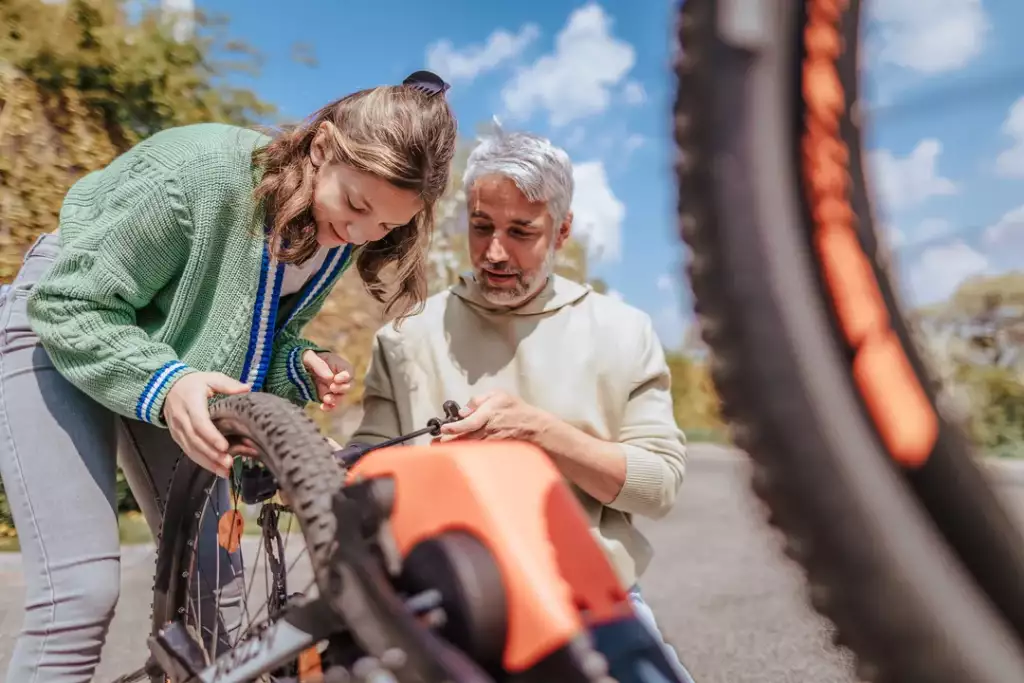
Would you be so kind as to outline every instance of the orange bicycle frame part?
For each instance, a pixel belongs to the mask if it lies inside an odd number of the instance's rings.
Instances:
[[[446,531],[460,531],[471,534],[489,549],[501,572],[508,608],[508,635],[502,664],[509,673],[524,671],[586,631],[592,625],[632,616],[625,590],[605,555],[591,534],[584,511],[563,478],[544,452],[530,444],[510,442],[466,442],[413,447],[390,447],[370,454],[349,470],[350,483],[363,478],[387,477],[393,480],[395,501],[390,519],[391,531],[400,554],[405,557],[416,544]]]

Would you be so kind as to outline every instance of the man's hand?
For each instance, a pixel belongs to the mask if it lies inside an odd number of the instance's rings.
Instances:
[[[620,444],[602,440],[589,435],[554,416],[502,391],[493,391],[474,398],[459,412],[463,419],[443,425],[437,442],[474,439],[487,440],[503,439],[529,442],[545,451],[562,474],[601,503],[608,504],[616,498],[626,479],[626,458]]]
[[[302,362],[314,379],[317,391],[317,396],[321,403],[321,409],[325,411],[331,410],[337,406],[338,402],[351,388],[353,369],[350,363],[336,354],[328,352],[322,352],[318,353],[310,349],[304,352],[302,356]]]
[[[460,411],[461,420],[443,425],[438,441],[443,442],[461,439],[498,440],[530,440],[542,431],[547,417],[546,413],[503,391],[492,391],[472,398]]]
[[[228,453],[229,443],[215,426],[210,418],[208,400],[217,394],[235,395],[248,392],[250,387],[224,374],[216,372],[194,372],[186,375],[176,381],[168,392],[163,407],[163,417],[174,440],[188,457],[204,468],[222,477],[227,477],[233,459]]]

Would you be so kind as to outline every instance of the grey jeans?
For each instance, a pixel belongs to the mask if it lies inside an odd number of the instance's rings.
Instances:
[[[20,540],[26,593],[23,624],[5,678],[9,683],[86,683],[92,679],[120,591],[120,546],[115,503],[115,467],[119,461],[135,497],[156,538],[171,474],[182,452],[165,429],[115,415],[74,387],[57,371],[29,325],[25,302],[32,287],[60,252],[57,235],[43,235],[29,250],[17,278],[0,297],[0,472]],[[201,547],[216,548],[216,516],[204,514],[204,526]],[[222,559],[224,568],[234,565],[238,557]],[[234,574],[229,573],[217,583],[223,588]],[[148,605],[132,605],[131,609],[148,609]],[[201,553],[199,562],[210,567]]]

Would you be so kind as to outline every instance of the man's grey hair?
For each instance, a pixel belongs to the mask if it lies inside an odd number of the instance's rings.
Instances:
[[[499,175],[511,179],[530,202],[546,202],[551,215],[557,225],[564,220],[570,209],[574,188],[572,162],[567,152],[553,144],[547,138],[524,132],[505,132],[497,125],[493,125],[493,132],[482,138],[468,158],[466,170],[463,177],[463,185],[467,194],[475,181],[488,175]]]

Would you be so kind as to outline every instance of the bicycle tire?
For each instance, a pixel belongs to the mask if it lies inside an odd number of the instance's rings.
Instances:
[[[336,519],[332,507],[333,494],[344,485],[344,472],[333,456],[333,449],[303,412],[283,399],[269,394],[255,393],[222,398],[211,405],[210,414],[215,425],[227,438],[244,437],[250,439],[258,449],[262,463],[273,473],[280,490],[287,498],[305,541],[316,583],[321,589],[328,584],[331,556],[335,542]],[[154,634],[180,613],[188,592],[188,579],[183,570],[190,558],[189,540],[195,537],[199,521],[197,513],[201,510],[215,475],[183,456],[179,460],[169,486],[166,510],[158,539],[153,595],[152,629]]]
[[[680,234],[690,251],[687,269],[701,334],[711,353],[712,372],[735,443],[753,458],[752,489],[768,508],[769,522],[784,534],[787,554],[806,570],[811,605],[837,626],[837,644],[848,646],[857,656],[859,678],[883,683],[1024,680],[1024,653],[1012,630],[1021,630],[1021,603],[1008,604],[1023,584],[1020,537],[977,468],[960,428],[937,407],[938,387],[922,362],[879,253],[861,161],[856,104],[858,2],[685,0],[678,14],[677,93],[674,122]],[[811,12],[839,11],[845,49],[834,65],[848,98],[840,128],[853,187],[852,206],[860,249],[867,255],[891,326],[936,419],[935,443],[924,463],[897,463],[851,374],[851,354],[814,248],[812,223],[801,162],[806,41],[832,39],[807,31]],[[999,567],[983,556],[990,551],[1003,563]]]

